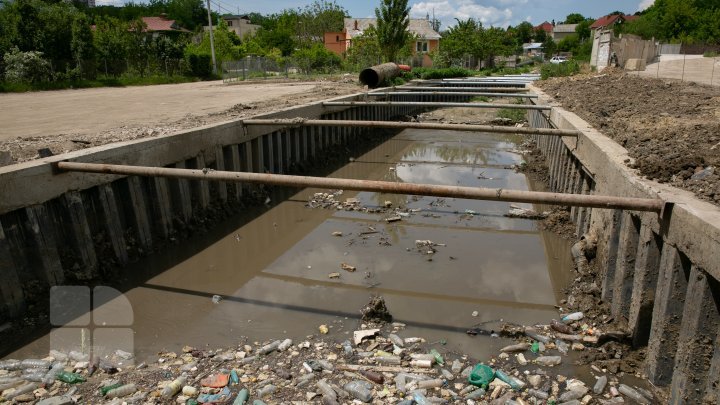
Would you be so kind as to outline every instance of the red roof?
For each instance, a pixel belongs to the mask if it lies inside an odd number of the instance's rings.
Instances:
[[[553,25],[550,23],[546,21],[545,22],[533,28],[536,30],[541,29],[548,33],[552,33],[553,29]]]
[[[180,27],[175,20],[172,20],[162,16],[158,17],[140,17],[146,26],[146,32],[170,31],[191,32]]]
[[[590,29],[596,29],[604,27],[608,27],[623,21],[630,21],[634,20],[638,18],[637,16],[627,15],[607,15],[597,20],[591,25]]]

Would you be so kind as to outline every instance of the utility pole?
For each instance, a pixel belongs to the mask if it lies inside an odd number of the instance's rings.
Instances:
[[[213,27],[211,17],[210,0],[206,0],[208,16],[209,29],[210,37],[210,43],[212,60],[213,68],[213,73],[217,75],[217,68],[215,52],[214,45],[214,40]]]

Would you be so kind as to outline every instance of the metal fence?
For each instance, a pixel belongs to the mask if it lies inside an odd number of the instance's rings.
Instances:
[[[286,78],[295,75],[309,74],[313,72],[309,69],[301,69],[295,61],[291,59],[283,59],[281,62],[271,58],[250,56],[236,61],[224,61],[221,65],[221,74],[224,82],[232,82],[253,79],[268,79],[282,77]]]
[[[644,70],[639,70],[632,73],[639,76],[669,79],[673,79],[711,85],[720,85],[720,56],[708,57],[701,55],[695,55],[679,54],[672,55],[666,54],[660,56],[655,62],[647,65]]]

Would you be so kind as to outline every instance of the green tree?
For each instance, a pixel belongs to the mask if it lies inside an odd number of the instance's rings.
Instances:
[[[544,42],[547,38],[548,36],[547,32],[543,29],[539,28],[534,31],[533,41],[537,42],[541,42],[540,43]]]
[[[238,44],[237,36],[234,32],[229,30],[226,23],[221,20],[219,25],[213,27],[214,41],[214,46],[218,67],[224,61],[231,61],[238,60],[242,56],[241,52],[241,48]],[[204,32],[200,43],[196,44],[188,44],[186,52],[201,54],[211,54],[209,32]]]
[[[590,27],[592,23],[592,21],[587,19],[582,21],[575,27],[575,32],[580,40],[580,41],[584,41],[589,39],[591,34],[591,30]]]
[[[207,12],[202,0],[168,0],[166,5],[168,17],[177,21],[180,26],[187,29],[192,30],[207,24]]]
[[[344,24],[344,18],[349,15],[346,10],[333,1],[319,0],[315,0],[312,4],[308,5],[299,12],[298,25],[297,32],[301,43],[309,47],[311,43],[324,42],[324,33],[342,31]]]
[[[534,33],[534,27],[528,22],[523,22],[515,27],[515,33],[518,45],[523,45],[521,44],[527,43],[531,41]]]
[[[406,47],[411,40],[411,36],[407,29],[409,25],[409,13],[408,0],[382,0],[380,7],[374,9],[377,20],[376,32],[378,43],[381,49],[385,61],[395,61],[402,49]]]
[[[70,44],[73,58],[77,69],[82,77],[89,77],[94,78],[95,73],[93,37],[87,17],[82,13],[78,13],[72,22],[71,27],[72,38]]]
[[[348,49],[345,62],[351,69],[356,70],[381,63],[382,53],[375,30],[375,27],[371,27],[364,31],[361,35],[353,37],[352,46]]]
[[[580,14],[578,13],[572,13],[568,15],[567,15],[564,23],[567,24],[578,24],[586,20],[586,18]]]
[[[96,51],[96,55],[100,63],[100,69],[106,74],[117,75],[121,73],[123,62],[127,56],[127,47],[130,35],[129,30],[129,25],[113,17],[102,17],[97,18],[96,27],[93,38]]]
[[[545,55],[546,58],[548,58],[555,54],[556,50],[557,50],[557,46],[552,37],[548,36],[548,38],[543,43],[543,51]]]

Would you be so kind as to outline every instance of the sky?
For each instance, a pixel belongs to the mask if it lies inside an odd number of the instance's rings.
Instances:
[[[588,17],[597,18],[616,10],[631,14],[650,6],[655,0],[486,0],[410,0],[411,17],[424,18],[429,14],[441,21],[441,29],[454,25],[456,19],[464,20],[471,17],[479,20],[486,26],[494,26],[505,27],[527,21],[537,25],[545,21],[562,21],[569,13],[579,13]],[[312,0],[265,0],[260,2],[243,0],[211,0],[213,9],[223,13],[230,11],[243,14],[253,12],[264,14],[275,13],[287,8],[299,8],[312,2]],[[380,0],[336,0],[336,2],[347,10],[352,17],[374,17],[374,8],[380,5]],[[119,4],[124,0],[96,0],[96,4]],[[139,3],[144,0],[134,0]]]

